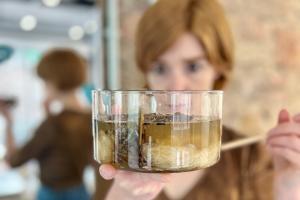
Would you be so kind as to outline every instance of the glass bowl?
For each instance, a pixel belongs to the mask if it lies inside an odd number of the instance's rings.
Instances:
[[[101,164],[110,164],[119,169],[141,172],[149,172],[153,173],[162,172],[180,172],[196,170],[208,167],[214,164],[219,160],[221,144],[222,124],[222,113],[223,91],[129,91],[94,90],[92,93],[93,99],[93,125],[94,147],[94,157]]]

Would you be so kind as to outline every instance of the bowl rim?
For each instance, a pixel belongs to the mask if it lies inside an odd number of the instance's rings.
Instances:
[[[225,92],[222,90],[141,90],[117,90],[99,89],[96,89],[92,90],[92,93],[125,93],[123,94],[131,93],[139,93],[143,94],[143,93],[147,94],[148,93],[165,94],[172,94],[176,93],[181,94],[199,94],[203,93],[216,94],[222,94]]]

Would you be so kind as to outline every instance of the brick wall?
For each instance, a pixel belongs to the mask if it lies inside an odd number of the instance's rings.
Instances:
[[[229,18],[235,38],[236,46],[236,61],[234,73],[232,79],[225,92],[224,115],[224,123],[246,134],[261,134],[266,132],[276,121],[276,115],[281,107],[289,108],[294,114],[300,111],[300,0],[253,0],[249,1],[237,0],[222,0],[221,2],[224,6]],[[144,84],[142,75],[137,69],[134,62],[134,33],[136,24],[143,11],[147,6],[146,1],[136,0],[123,0],[121,4],[122,56],[122,84],[124,89],[134,89],[141,88]]]

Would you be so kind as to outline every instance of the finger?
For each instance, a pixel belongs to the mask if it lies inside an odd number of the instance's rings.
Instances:
[[[148,173],[146,177],[145,174],[139,174],[141,175],[141,179],[144,181],[150,181],[162,183],[166,183],[170,181],[171,180],[171,176],[173,175],[169,174],[160,174],[150,173],[149,175]]]
[[[272,153],[273,148],[277,147],[276,146],[274,147],[268,144],[266,145],[268,153],[271,155],[272,155],[273,165],[274,163],[274,168],[278,170],[282,169],[286,169],[286,168],[290,164],[289,161],[281,156],[278,155],[273,152]]]
[[[150,174],[137,173],[133,172],[125,173],[124,174],[123,171],[118,171],[118,173],[115,177],[115,183],[119,185],[122,189],[126,190],[134,196],[138,197],[139,199],[143,199],[142,196],[149,196],[149,194],[151,198],[148,197],[148,199],[152,199],[152,197],[154,197],[161,191],[165,184],[165,183],[154,181],[152,181],[149,175]],[[119,173],[119,172],[123,172],[121,173]]]
[[[300,157],[299,153],[287,148],[281,147],[272,147],[269,149],[274,156],[279,156],[284,158],[291,163],[292,163],[300,167]]]
[[[116,175],[115,174],[115,179],[118,184],[123,188],[131,190],[130,189],[130,188],[133,189],[138,187],[139,186],[143,186],[145,185],[141,183],[140,178],[135,175],[140,173],[138,173],[132,172],[120,170],[119,169]]]
[[[300,123],[300,113],[296,115],[293,117],[293,119],[296,123]]]
[[[102,164],[104,165],[101,165],[99,170],[100,174],[104,179],[109,180],[113,179],[117,173],[117,171],[113,166],[106,164]]]
[[[278,118],[278,124],[285,123],[290,121],[290,115],[289,113],[286,109],[282,109],[279,113]]]
[[[165,183],[170,181],[172,176],[171,174],[166,174],[148,173],[142,173],[134,172],[122,171],[120,170],[116,176],[116,178],[132,180],[136,180],[139,182],[150,182],[148,181],[154,182]]]
[[[269,131],[268,134],[268,138],[276,136],[285,135],[294,134],[300,136],[300,124],[298,123],[283,123],[278,125],[274,128]]]
[[[154,197],[162,190],[163,186],[162,184],[151,184],[153,185],[149,185],[142,187],[135,188],[132,193],[133,193],[134,196],[138,196],[140,197],[145,196],[152,197],[149,199],[152,199]]]
[[[139,189],[137,188],[151,186],[164,185],[170,180],[168,175],[161,175],[153,176],[149,174],[142,173],[138,173],[130,172],[132,174],[126,174],[122,173],[122,174],[118,172],[118,173],[115,177],[116,182],[120,185],[119,186],[128,190]]]
[[[156,199],[154,198],[158,195],[149,194],[145,194],[147,195],[135,196],[134,200],[135,199],[142,200],[147,200]]]
[[[298,152],[300,156],[300,138],[295,136],[282,136],[280,137],[273,138],[268,141],[268,145],[275,146],[277,146],[285,148],[289,148],[296,152]]]

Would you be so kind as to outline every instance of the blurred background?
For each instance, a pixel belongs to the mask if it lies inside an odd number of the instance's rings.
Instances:
[[[36,66],[44,52],[55,47],[66,47],[74,49],[80,53],[88,62],[89,66],[89,78],[88,82],[82,89],[79,95],[88,104],[90,100],[89,94],[92,87],[102,87],[103,83],[101,68],[103,68],[102,47],[101,43],[103,31],[101,31],[101,8],[92,0],[0,0],[0,61],[0,96],[3,98],[15,98],[17,102],[17,106],[13,109],[14,130],[16,141],[18,145],[22,145],[31,137],[34,130],[46,116],[42,104],[44,96],[44,86],[42,81],[37,77],[36,70]],[[39,185],[38,174],[38,168],[36,162],[31,162],[16,170],[9,170],[2,162],[0,165],[0,197],[16,196],[15,199],[34,199],[35,194]],[[4,120],[0,118],[0,162],[3,157],[5,152],[4,143]],[[93,188],[93,173],[88,169],[86,173],[86,182],[88,182],[92,191]]]
[[[300,89],[299,85],[300,65],[300,1],[296,0],[288,0],[284,1],[276,0],[264,0],[263,2],[258,0],[249,1],[233,0],[219,0],[224,7],[232,28],[234,34],[236,58],[233,76],[231,81],[225,90],[224,117],[225,124],[236,129],[247,135],[258,134],[264,134],[275,124],[277,115],[280,109],[284,107],[294,113],[300,112]],[[156,1],[144,0],[125,0],[120,2],[120,15],[122,16],[120,22],[120,54],[121,84],[123,88],[135,88],[144,86],[144,78],[135,65],[134,60],[134,38],[135,28],[139,18],[148,5]]]
[[[44,96],[43,85],[36,75],[35,67],[43,53],[50,48],[57,47],[70,47],[78,51],[89,62],[89,80],[87,85],[83,87],[80,94],[85,102],[89,105],[90,99],[89,91],[93,88],[124,89],[139,89],[144,87],[144,78],[135,65],[134,56],[134,37],[137,23],[144,10],[156,0],[0,0],[0,60],[4,60],[0,64],[0,96],[17,98],[17,105],[14,110],[15,125],[14,130],[18,145],[21,145],[31,137],[32,132],[45,117],[41,103]],[[236,63],[232,81],[226,89],[224,111],[225,124],[249,135],[254,134],[263,134],[275,124],[277,114],[280,108],[285,107],[293,113],[300,112],[300,89],[299,85],[300,59],[300,0],[294,0],[254,0],[250,1],[232,0],[221,0],[229,17],[235,38],[236,48]],[[32,199],[39,184],[37,177],[38,173],[36,163],[32,162],[14,172],[9,170],[4,164],[0,164],[0,198],[5,196],[18,195],[15,199]],[[4,121],[0,118],[0,160],[4,157],[5,150],[3,143]],[[93,188],[91,173],[87,170],[86,180],[92,192]]]

